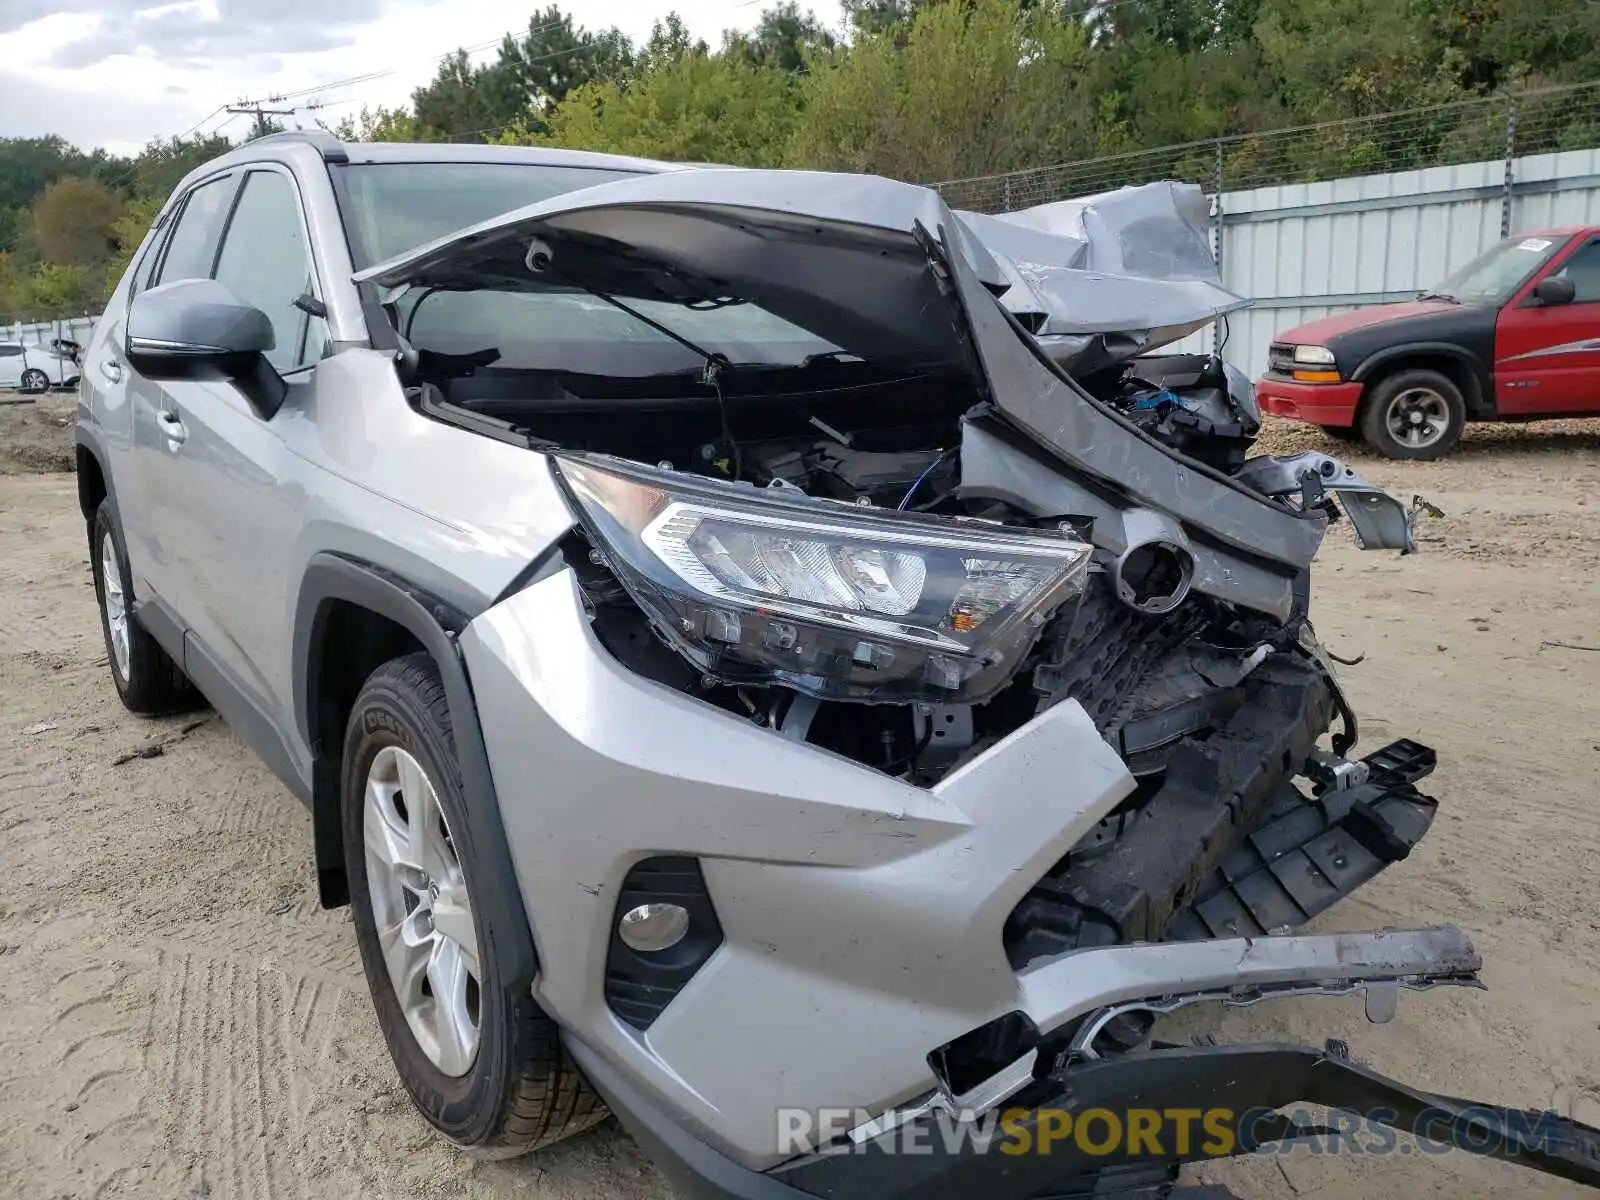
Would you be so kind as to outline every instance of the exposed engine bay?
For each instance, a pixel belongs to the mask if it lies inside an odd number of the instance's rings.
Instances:
[[[1411,551],[1411,511],[1327,455],[1250,456],[1261,421],[1249,379],[1215,355],[1155,352],[1246,302],[1222,289],[1207,249],[1198,189],[1162,184],[996,218],[952,213],[928,193],[880,180],[872,217],[778,205],[761,177],[737,207],[715,185],[691,204],[695,172],[683,172],[660,204],[535,205],[504,228],[367,272],[387,293],[404,371],[421,412],[550,453],[580,521],[562,551],[581,579],[598,639],[629,668],[795,741],[809,742],[921,787],[937,782],[1056,703],[1080,703],[1137,780],[1137,789],[1016,908],[1006,942],[1015,966],[1068,949],[1166,937],[1254,933],[1302,922],[1407,852],[1432,819],[1432,802],[1414,790],[1424,750],[1387,772],[1348,757],[1358,726],[1309,622],[1311,561],[1329,523],[1348,518],[1363,546]],[[486,289],[553,336],[535,345],[473,345],[478,325],[452,321],[452,305]],[[1276,860],[1295,851],[1313,883],[1291,888],[1249,839],[1277,830]],[[584,325],[560,326],[556,298],[576,307]],[[615,332],[616,342],[578,337],[588,326]]]

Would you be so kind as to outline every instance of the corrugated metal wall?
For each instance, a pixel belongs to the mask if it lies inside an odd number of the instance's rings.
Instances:
[[[1277,334],[1317,317],[1364,305],[1412,298],[1499,240],[1507,197],[1507,162],[1495,161],[1222,193],[1221,268],[1227,287],[1256,301],[1253,307],[1230,317],[1224,356],[1257,378],[1265,370],[1268,345]],[[1600,150],[1582,150],[1524,157],[1511,161],[1509,207],[1511,233],[1556,225],[1600,222]],[[1212,349],[1212,330],[1186,340],[1184,350]]]
[[[94,316],[65,318],[49,322],[26,324],[0,324],[0,341],[19,342],[29,345],[47,345],[54,339],[63,338],[73,340],[83,344],[87,343],[98,317]]]

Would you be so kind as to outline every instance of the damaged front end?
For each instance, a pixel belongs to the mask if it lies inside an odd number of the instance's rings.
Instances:
[[[929,190],[868,178],[697,169],[591,187],[496,219],[364,273],[401,332],[404,384],[424,415],[548,454],[576,521],[561,549],[594,636],[624,669],[724,711],[780,742],[820,749],[953,804],[975,789],[994,753],[1085,720],[1115,755],[1118,796],[1059,857],[981,895],[1009,895],[1004,909],[981,914],[1019,998],[1016,1009],[926,1052],[938,1082],[925,1104],[985,1112],[1013,1096],[1177,1095],[1222,1086],[1235,1060],[1169,1049],[1141,1050],[1155,1013],[1194,1002],[1366,990],[1375,1019],[1398,988],[1477,983],[1478,959],[1458,931],[1281,938],[1409,853],[1431,823],[1436,803],[1418,790],[1433,753],[1406,741],[1356,759],[1357,721],[1310,623],[1311,565],[1330,522],[1348,517],[1364,547],[1411,551],[1413,513],[1332,457],[1249,455],[1260,422],[1247,379],[1211,356],[1148,354],[1237,305],[1197,263],[1192,189],[1139,194],[1119,223],[1116,198],[1012,220],[954,214]],[[1327,1071],[1280,1047],[1260,1103],[1343,1102]],[[837,1195],[826,1156],[779,1172],[795,1195]],[[844,1141],[865,1146],[929,1109],[889,1119],[884,1095]],[[575,1046],[581,1066],[628,1118],[615,1063]],[[972,1195],[923,1189],[903,1162],[873,1195]],[[1171,234],[1154,273],[1137,251],[1141,228]],[[1071,317],[1100,295],[1109,311],[1094,323]]]

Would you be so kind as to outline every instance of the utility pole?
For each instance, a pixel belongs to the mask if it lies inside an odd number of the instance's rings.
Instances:
[[[264,108],[261,101],[241,101],[237,106],[227,106],[225,112],[235,115],[249,115],[255,118],[254,138],[264,137],[275,131],[268,117],[291,117],[296,115],[297,109]]]

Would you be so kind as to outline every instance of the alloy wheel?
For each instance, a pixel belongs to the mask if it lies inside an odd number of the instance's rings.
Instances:
[[[112,535],[108,531],[101,539],[102,606],[108,631],[113,664],[119,678],[124,681],[129,680],[130,658],[130,635],[125,587],[121,576],[119,561]]]
[[[363,807],[363,838],[370,896],[378,940],[399,1005],[421,1050],[439,1071],[450,1077],[464,1076],[472,1067],[479,1047],[481,976],[474,919],[461,865],[434,787],[419,762],[400,746],[386,746],[377,753],[368,772]]]
[[[1443,396],[1430,388],[1411,388],[1399,393],[1391,399],[1385,412],[1385,423],[1389,433],[1399,444],[1413,450],[1426,449],[1439,442],[1448,432],[1450,421],[1449,406]]]

